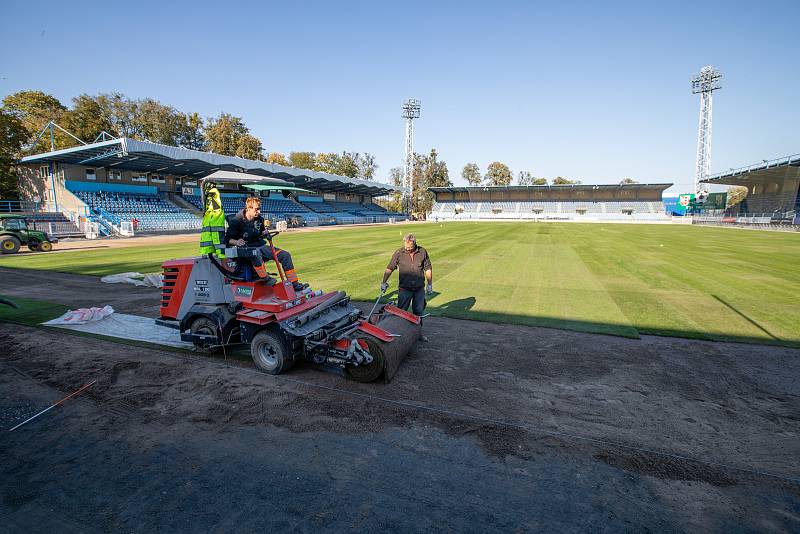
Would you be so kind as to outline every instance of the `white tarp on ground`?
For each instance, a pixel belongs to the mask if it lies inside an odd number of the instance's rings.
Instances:
[[[117,274],[109,275],[102,277],[101,281],[105,283],[125,283],[132,284],[136,286],[143,286],[160,288],[162,285],[162,279],[163,275],[159,273],[153,273],[144,275],[137,272],[126,272]]]
[[[181,342],[179,330],[157,325],[153,319],[139,316],[118,313],[114,313],[99,320],[82,324],[53,324],[49,326],[113,337],[181,348],[193,348],[192,343]],[[53,321],[43,324],[48,325]]]
[[[91,308],[83,308],[75,310],[70,310],[59,317],[42,324],[49,326],[64,325],[82,325],[93,322],[99,321],[113,314],[114,310],[111,306],[107,305],[102,308],[93,307]]]

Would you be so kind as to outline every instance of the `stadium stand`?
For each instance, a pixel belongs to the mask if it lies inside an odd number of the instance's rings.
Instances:
[[[795,154],[716,174],[705,180],[707,184],[745,187],[748,195],[739,203],[724,210],[702,212],[700,217],[694,216],[694,222],[700,224],[751,226],[762,228],[769,226],[781,229],[797,231],[796,227],[800,222],[798,215],[800,211],[800,154]]]
[[[483,219],[530,219],[551,218],[565,220],[632,220],[653,221],[670,219],[661,203],[651,202],[565,202],[551,201],[524,202],[450,202],[435,202],[430,216],[438,220]]]
[[[299,196],[298,201],[310,210],[323,216],[331,218],[338,224],[351,224],[387,222],[391,218],[398,220],[405,220],[405,214],[391,213],[374,203],[365,204],[349,202],[326,200],[319,196]]]
[[[142,232],[185,230],[193,230],[198,228],[199,220],[197,216],[187,212],[159,196],[155,188],[144,186],[123,186],[111,187],[107,184],[84,184],[77,182],[66,182],[67,189],[87,205],[92,214],[97,216],[113,226],[118,226],[124,221],[133,222],[135,231]]]
[[[389,213],[373,204],[373,199],[398,192],[402,188],[384,183],[235,157],[193,150],[127,138],[116,138],[23,157],[16,163],[20,194],[24,201],[32,201],[36,198],[47,199],[70,220],[93,221],[114,233],[114,225],[135,218],[140,230],[157,231],[198,228],[201,209],[198,185],[200,180],[218,170],[247,173],[282,179],[321,198],[323,194],[332,200],[315,209],[294,200],[276,196],[262,197],[262,212],[274,221],[285,219],[292,225],[344,224],[386,222],[393,218],[400,220],[406,216]],[[249,189],[223,190],[225,213],[234,213],[241,209]]]

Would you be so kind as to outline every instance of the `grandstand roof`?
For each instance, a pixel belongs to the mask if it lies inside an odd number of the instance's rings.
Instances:
[[[217,170],[244,172],[287,180],[300,187],[322,191],[342,191],[356,194],[379,196],[404,189],[391,185],[321,172],[290,167],[237,157],[222,155],[124,138],[120,138],[23,157],[18,163],[27,164],[53,161],[68,164],[115,168],[143,172],[151,172],[190,176],[201,178]]]
[[[664,190],[672,186],[672,183],[661,183],[657,184],[610,184],[604,185],[582,184],[539,185],[523,186],[479,186],[457,187],[433,187],[428,189],[433,193],[442,192],[492,191],[504,190],[521,191],[526,191],[538,189],[547,189],[551,190],[562,189],[589,190],[630,189],[637,189]]]
[[[705,183],[711,184],[734,185],[746,186],[754,181],[777,179],[782,179],[787,177],[787,172],[800,172],[800,154],[796,154],[771,160],[763,160],[762,162],[735,169],[731,169],[726,172],[720,172],[703,181]]]

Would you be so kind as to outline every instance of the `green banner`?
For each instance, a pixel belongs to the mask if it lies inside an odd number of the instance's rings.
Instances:
[[[696,194],[680,194],[678,200],[678,209],[682,211],[693,213],[697,213],[708,210],[725,210],[727,201],[727,192],[719,192],[717,193],[708,193],[703,202],[699,200]]]

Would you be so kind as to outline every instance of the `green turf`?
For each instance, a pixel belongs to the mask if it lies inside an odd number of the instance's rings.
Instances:
[[[17,323],[31,326],[35,326],[39,324],[56,318],[68,311],[68,307],[58,304],[30,299],[0,295],[0,296],[16,304],[18,308],[14,308],[4,305],[0,305],[0,321]]]
[[[393,250],[401,245],[401,233],[413,230],[432,257],[436,293],[430,300],[428,311],[435,315],[560,328],[635,337],[643,333],[718,340],[750,341],[800,346],[800,234],[671,225],[505,223],[447,223],[373,227],[280,235],[275,243],[291,251],[302,279],[316,288],[346,290],[355,300],[372,301],[377,295],[381,274]],[[98,275],[128,271],[157,272],[163,259],[197,254],[197,245],[186,244],[3,257],[0,265]]]

